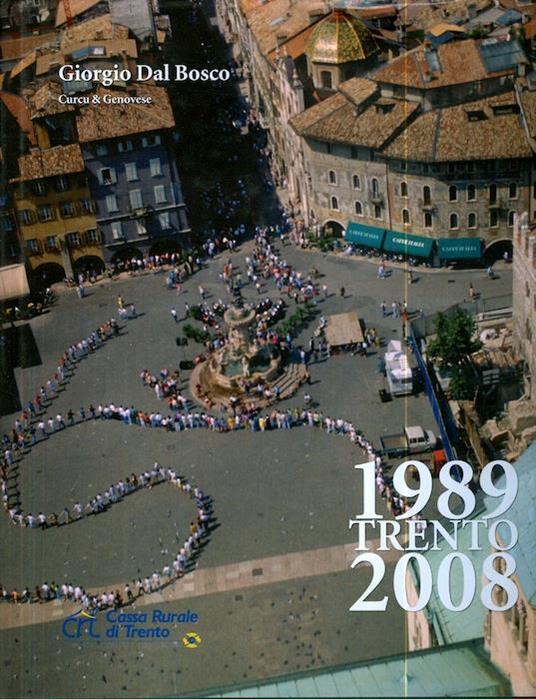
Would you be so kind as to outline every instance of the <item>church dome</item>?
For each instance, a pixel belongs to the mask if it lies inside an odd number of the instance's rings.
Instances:
[[[306,54],[312,62],[327,64],[339,64],[366,59],[377,50],[377,46],[370,32],[364,24],[358,19],[341,10],[334,10],[325,18],[319,22],[311,34],[306,50]]]

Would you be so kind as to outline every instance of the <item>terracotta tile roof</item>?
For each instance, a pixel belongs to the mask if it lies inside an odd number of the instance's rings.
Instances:
[[[397,9],[395,5],[383,5],[375,7],[359,9],[360,8],[348,8],[350,12],[361,19],[370,20],[388,17],[397,17]]]
[[[303,136],[323,141],[365,146],[371,148],[380,148],[397,133],[419,108],[419,104],[406,101],[381,98],[377,99],[369,105],[365,103],[363,111],[356,115],[356,105],[342,94],[338,93],[326,101],[312,107],[290,121],[295,130]],[[328,109],[327,102],[331,102]]]
[[[37,56],[35,72],[36,76],[46,75],[56,66],[68,63],[70,54],[75,51],[93,46],[103,47],[105,50],[105,56],[97,56],[97,60],[109,57],[119,57],[124,51],[129,58],[137,58],[138,54],[136,41],[132,39],[113,39],[109,40],[89,39],[88,40],[71,44],[65,51],[52,51],[44,55]],[[82,58],[77,60],[82,62]]]
[[[528,142],[518,113],[495,113],[493,107],[517,105],[513,91],[502,95],[451,107],[431,111],[419,116],[407,127],[405,131],[384,149],[383,153],[388,156],[419,161],[454,161],[476,159],[529,158],[532,152]],[[475,120],[469,120],[469,112],[484,118]]]
[[[444,33],[449,32],[465,34],[465,30],[461,27],[457,25],[445,22],[441,22],[431,27],[428,31],[432,36],[437,37],[442,36]]]
[[[37,150],[27,155],[22,156],[18,158],[20,176],[19,180],[24,181],[73,173],[83,172],[85,167],[80,147],[77,143],[65,146],[58,146],[44,150]]]
[[[153,100],[153,104],[92,104],[82,107],[77,115],[76,120],[79,142],[89,142],[147,132],[173,128],[175,123],[166,88],[146,83],[134,87],[126,91],[99,88],[95,94],[100,95],[109,94],[123,97],[150,96]]]
[[[305,48],[308,40],[315,26],[313,23],[304,30],[285,42],[281,50],[285,54],[291,56],[294,60],[305,54]],[[276,59],[277,50],[275,49],[269,52],[268,57],[272,62]]]
[[[72,26],[69,28],[65,27],[62,31],[60,41],[60,47],[64,50],[74,44],[95,39],[105,40],[116,39],[127,39],[129,36],[129,29],[122,25],[113,23],[111,14],[107,13],[87,20]]]
[[[322,12],[325,16],[330,12],[330,8],[326,0],[300,0],[296,3],[291,0],[270,0],[265,3],[249,0],[241,0],[241,7],[262,54],[267,55],[277,47],[277,36],[284,35],[289,39],[301,32],[312,24],[309,13],[315,11]]]
[[[536,93],[525,89],[521,94],[521,104],[523,113],[529,134],[531,138],[536,138]]]
[[[403,54],[375,73],[375,79],[380,82],[402,85],[422,89],[431,89],[480,80],[496,75],[509,74],[512,70],[500,71],[488,74],[479,50],[479,42],[471,39],[442,44],[435,51],[441,70],[432,72],[426,57],[426,48],[422,46]],[[430,80],[426,81],[425,76],[429,76]]]
[[[66,112],[75,110],[72,105],[63,104],[58,101],[58,96],[64,92],[62,88],[57,82],[48,81],[38,88],[28,99],[31,119],[33,119],[48,115]]]
[[[102,2],[104,0],[70,0],[70,10],[73,18],[83,13]],[[56,21],[55,23],[56,27],[63,25],[66,21],[65,10],[63,2],[59,2],[57,7],[56,16]]]
[[[0,94],[0,98],[6,108],[9,112],[16,120],[20,128],[25,133],[31,145],[35,145],[36,141],[36,137],[33,125],[31,121],[27,101],[18,95],[11,93],[2,91]]]
[[[339,89],[347,98],[357,105],[372,96],[378,89],[377,83],[371,80],[364,78],[354,77],[340,84]]]
[[[50,32],[45,34],[20,37],[18,38],[4,38],[0,40],[0,55],[3,60],[9,60],[18,59],[24,56],[38,47],[47,44],[56,42],[56,36],[55,32]]]

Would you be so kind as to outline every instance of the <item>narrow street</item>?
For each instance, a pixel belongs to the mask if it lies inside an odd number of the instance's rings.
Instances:
[[[265,146],[265,135],[257,127],[249,128],[247,133],[237,123],[246,124],[247,110],[241,95],[237,78],[232,77],[228,82],[207,83],[186,81],[169,83],[169,91],[177,123],[178,138],[176,152],[194,239],[214,230],[222,234],[230,227],[273,224],[279,220],[278,202],[270,175],[260,151]],[[183,64],[191,68],[232,68],[228,47],[215,28],[211,26],[205,14],[188,6],[179,6],[170,4],[163,7],[169,13],[174,37],[165,45],[163,61],[172,64]]]

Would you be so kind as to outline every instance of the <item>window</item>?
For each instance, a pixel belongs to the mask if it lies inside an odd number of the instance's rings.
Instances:
[[[336,185],[337,183],[337,176],[335,172],[336,171],[330,170],[328,174],[328,179],[330,184]]]
[[[3,214],[0,220],[1,222],[1,231],[5,233],[8,233],[14,230],[14,224],[12,219],[10,215],[8,214]]]
[[[114,168],[102,168],[99,173],[99,178],[100,184],[106,185],[110,185],[116,183],[116,174]]]
[[[525,281],[525,295],[527,299],[530,299],[530,287],[528,281]]]
[[[355,146],[351,146],[350,152],[352,160],[353,159],[359,159],[359,149]]]
[[[456,213],[451,213],[449,217],[449,225],[450,229],[458,229],[459,227],[459,223],[458,214]]]
[[[354,207],[354,208],[356,215],[361,216],[363,216],[363,207],[361,202],[360,201],[356,201]]]
[[[141,209],[143,206],[143,202],[141,190],[129,190],[129,197],[130,205],[133,210]]]
[[[517,199],[518,194],[517,189],[517,184],[514,182],[509,184],[508,193],[509,191],[509,199]]]
[[[361,189],[361,181],[359,175],[355,174],[354,173],[352,180],[354,189],[359,190]]]
[[[111,229],[112,237],[115,241],[124,237],[123,234],[122,224],[120,221],[116,221],[111,224]]]
[[[111,213],[119,211],[118,206],[117,199],[116,195],[111,194],[113,195],[107,195],[105,200],[108,213]]]
[[[489,224],[491,228],[495,228],[498,227],[498,211],[496,210],[491,210],[490,213],[490,222]]]
[[[448,163],[448,173],[450,174],[454,174],[456,170],[456,166],[455,163]]]
[[[138,236],[142,236],[147,235],[147,229],[144,221],[140,220],[136,220],[136,231]]]
[[[69,247],[72,248],[77,248],[81,246],[81,237],[79,233],[77,232],[71,232],[66,234],[66,239]]]
[[[41,196],[46,194],[47,190],[46,183],[41,180],[37,181],[35,181],[32,186],[33,190],[36,195]]]
[[[376,197],[379,196],[379,183],[377,179],[378,178],[372,178],[371,183],[372,196]]]
[[[55,186],[56,190],[60,192],[67,191],[69,188],[69,182],[67,178],[65,177],[58,177],[55,182]]]
[[[28,253],[33,254],[37,254],[40,250],[39,245],[39,241],[36,239],[28,239],[26,242],[27,249]]]
[[[100,244],[100,236],[97,230],[95,229],[88,229],[85,234],[87,244],[90,245]]]
[[[516,212],[512,210],[508,212],[508,226],[513,228]]]
[[[38,208],[38,215],[40,222],[44,222],[53,220],[53,213],[52,209],[49,205],[45,205]]]
[[[161,139],[160,135],[156,134],[154,135],[146,136],[142,138],[142,147],[149,147],[159,145],[161,144]]]
[[[97,156],[103,156],[107,155],[108,152],[107,147],[105,144],[97,144],[95,151]]]
[[[325,145],[325,152],[328,154],[332,154],[333,151],[332,144],[328,142],[326,142]]]
[[[127,181],[134,181],[138,179],[137,166],[135,162],[130,162],[125,164],[125,172]]]
[[[375,205],[374,208],[374,218],[378,219],[382,219],[382,210],[381,206],[377,205]]]
[[[476,213],[472,212],[468,214],[467,219],[467,225],[469,229],[475,229],[477,226],[477,217]]]
[[[424,217],[424,227],[427,228],[432,228],[433,224],[433,220],[432,213],[430,212],[425,212]]]
[[[424,205],[430,205],[431,203],[431,189],[429,186],[425,185],[424,187],[423,185],[423,201]]]
[[[159,223],[162,230],[169,230],[171,227],[170,216],[169,212],[164,212],[160,214],[159,215]]]
[[[454,202],[452,201],[457,201],[458,197],[458,189],[455,185],[451,185],[449,188],[449,201]]]
[[[55,235],[50,235],[52,236],[46,236],[45,241],[45,249],[49,252],[53,252],[57,250],[58,250],[58,248],[57,239]]]
[[[467,201],[475,201],[476,199],[476,189],[475,185],[471,184],[467,186]]]
[[[150,168],[150,172],[153,177],[162,175],[162,171],[160,158],[154,158],[149,160]]]
[[[489,189],[489,200],[490,204],[496,204],[497,200],[497,185],[495,184],[490,184]]]
[[[427,163],[423,163],[422,166],[422,173],[424,174],[428,174],[429,172],[429,166]]]
[[[83,199],[79,201],[80,205],[80,208],[83,214],[89,214],[94,212],[93,203],[94,202],[90,199]]]
[[[402,212],[402,221],[404,225],[409,225],[410,221],[410,217],[409,210],[407,209],[403,209]]]
[[[154,187],[154,196],[156,204],[166,203],[167,199],[166,194],[166,189],[164,185],[159,185]]]
[[[61,202],[59,206],[61,218],[69,218],[74,216],[75,212],[74,206],[72,202]]]
[[[330,200],[330,205],[331,209],[336,210],[340,209],[339,208],[338,198],[336,196],[332,196]]]
[[[19,215],[21,222],[25,225],[30,225],[35,222],[34,221],[34,215],[33,211],[27,209],[20,211]]]
[[[475,169],[474,162],[470,161],[468,162],[467,163],[467,172],[469,173],[473,173]]]
[[[325,89],[332,89],[332,76],[331,71],[321,71],[320,74],[321,86]]]
[[[402,181],[400,185],[400,193],[402,197],[407,197],[408,195],[408,190],[407,183],[404,181]]]
[[[130,140],[127,140],[123,141],[119,141],[118,144],[118,152],[122,153],[123,152],[128,152],[133,150],[133,142]]]

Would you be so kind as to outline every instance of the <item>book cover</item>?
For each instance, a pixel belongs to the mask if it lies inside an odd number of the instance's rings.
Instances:
[[[536,312],[534,7],[512,0],[438,3],[349,0],[8,0],[0,2],[0,471],[3,507],[0,525],[0,697],[533,696],[536,689],[535,535],[536,401],[534,394]]]

